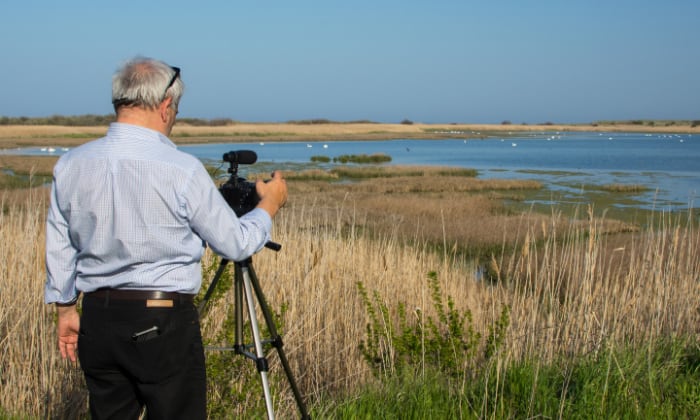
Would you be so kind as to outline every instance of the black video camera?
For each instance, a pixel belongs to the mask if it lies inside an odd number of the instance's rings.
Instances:
[[[231,163],[228,171],[231,175],[228,181],[220,186],[219,190],[226,201],[238,217],[242,216],[255,208],[259,202],[260,198],[256,191],[255,183],[247,181],[245,178],[238,176],[238,164],[254,164],[257,160],[257,155],[254,151],[246,150],[225,152],[223,156],[223,161]]]

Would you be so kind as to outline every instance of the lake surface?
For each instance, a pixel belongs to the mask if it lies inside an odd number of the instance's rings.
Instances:
[[[516,137],[477,139],[365,141],[232,143],[193,145],[181,145],[180,149],[208,162],[220,162],[224,153],[237,150],[254,150],[258,156],[258,164],[241,166],[240,173],[244,175],[247,168],[259,172],[261,168],[274,167],[282,169],[310,163],[311,156],[326,156],[331,158],[346,154],[369,154],[382,153],[392,157],[391,165],[426,165],[464,167],[477,169],[481,178],[532,179],[542,182],[547,189],[564,193],[592,185],[624,184],[645,186],[650,189],[646,192],[633,194],[636,207],[674,210],[696,207],[700,192],[700,135],[677,134],[609,133],[563,133],[515,133]],[[35,154],[48,153],[37,148],[27,148],[20,151],[4,151],[8,153]],[[53,154],[60,154],[64,150],[55,150]]]

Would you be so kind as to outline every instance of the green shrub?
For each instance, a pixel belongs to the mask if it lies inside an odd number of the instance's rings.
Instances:
[[[455,301],[450,297],[444,302],[436,273],[431,271],[428,275],[428,282],[431,293],[431,302],[437,315],[437,319],[427,315],[418,307],[409,316],[406,303],[399,302],[393,312],[375,291],[371,296],[362,282],[358,282],[357,286],[369,318],[366,328],[367,339],[360,343],[360,349],[363,356],[377,376],[390,376],[416,370],[422,367],[427,367],[453,377],[463,374],[467,365],[475,366],[482,335],[474,330],[471,311],[467,310],[462,312],[455,308]],[[484,359],[488,360],[497,353],[504,341],[509,322],[509,308],[505,305],[500,317],[491,327],[485,341]]]

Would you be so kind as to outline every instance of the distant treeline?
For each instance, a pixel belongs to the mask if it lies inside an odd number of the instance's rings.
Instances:
[[[601,120],[590,123],[591,126],[630,125],[635,125],[655,127],[686,126],[690,126],[693,127],[700,126],[700,120],[647,120],[637,119],[635,120]],[[549,121],[538,123],[534,125],[554,126],[555,125],[568,125],[566,124],[560,124]],[[513,123],[509,120],[503,120],[500,125],[510,125]],[[520,125],[529,125],[528,123],[524,122]]]
[[[47,117],[12,117],[0,116],[0,125],[47,125],[70,126],[104,126],[116,120],[116,115],[98,115],[86,114],[88,115],[69,116],[55,115]]]
[[[289,124],[305,125],[324,124],[375,124],[377,123],[369,120],[338,121],[334,121],[326,119],[308,119],[304,120],[291,120],[286,122]]]
[[[108,125],[116,120],[115,114],[101,115],[86,114],[74,116],[53,115],[48,117],[14,117],[0,116],[0,125],[46,125],[69,126],[103,126]],[[211,119],[193,118],[178,118],[178,122],[194,126],[224,126],[237,124],[241,122],[232,119],[224,118]],[[319,124],[373,124],[374,122],[367,120],[361,120],[344,122],[334,121],[326,119],[309,119],[307,120],[295,120],[287,121],[288,124],[308,125]]]
[[[46,125],[69,126],[105,126],[116,120],[115,114],[101,115],[86,114],[73,116],[54,115],[46,117],[14,117],[0,116],[0,125]],[[652,120],[638,119],[636,120],[603,120],[592,122],[591,126],[618,125],[632,125],[664,127],[675,126],[686,126],[695,127],[700,126],[700,120]],[[214,127],[238,124],[242,122],[227,118],[208,119],[196,118],[178,118],[178,122],[193,126],[205,126]],[[286,124],[309,125],[332,124],[379,124],[376,122],[368,120],[336,121],[320,118],[315,119],[289,120]],[[512,125],[511,120],[503,120],[500,125]],[[413,124],[412,120],[404,119],[400,124]],[[556,125],[548,121],[537,125]],[[460,123],[450,123],[455,126]],[[528,125],[526,122],[521,125]]]
[[[594,122],[593,125],[616,125],[620,124],[625,125],[656,126],[658,127],[681,126],[686,126],[690,125],[692,127],[700,126],[700,120],[643,120],[639,119],[637,120],[609,121],[603,120]]]
[[[116,120],[116,114],[100,115],[88,114],[84,115],[71,116],[55,115],[47,117],[12,117],[0,116],[0,125],[47,125],[70,126],[103,126],[108,125]],[[234,124],[237,122],[230,119],[211,119],[185,118],[178,118],[178,121],[187,124],[194,126],[222,126]]]

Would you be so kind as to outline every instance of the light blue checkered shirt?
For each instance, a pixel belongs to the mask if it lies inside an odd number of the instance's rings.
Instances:
[[[218,190],[201,162],[193,156],[177,150],[175,145],[165,136],[153,130],[115,122],[110,126],[106,136],[74,149],[62,156],[55,166],[46,234],[46,257],[47,279],[45,290],[45,303],[70,303],[81,293],[105,287],[197,293],[201,285],[200,261],[207,243],[217,254],[234,261],[243,260],[257,252],[270,240],[271,218],[263,209],[256,209],[238,218]]]

